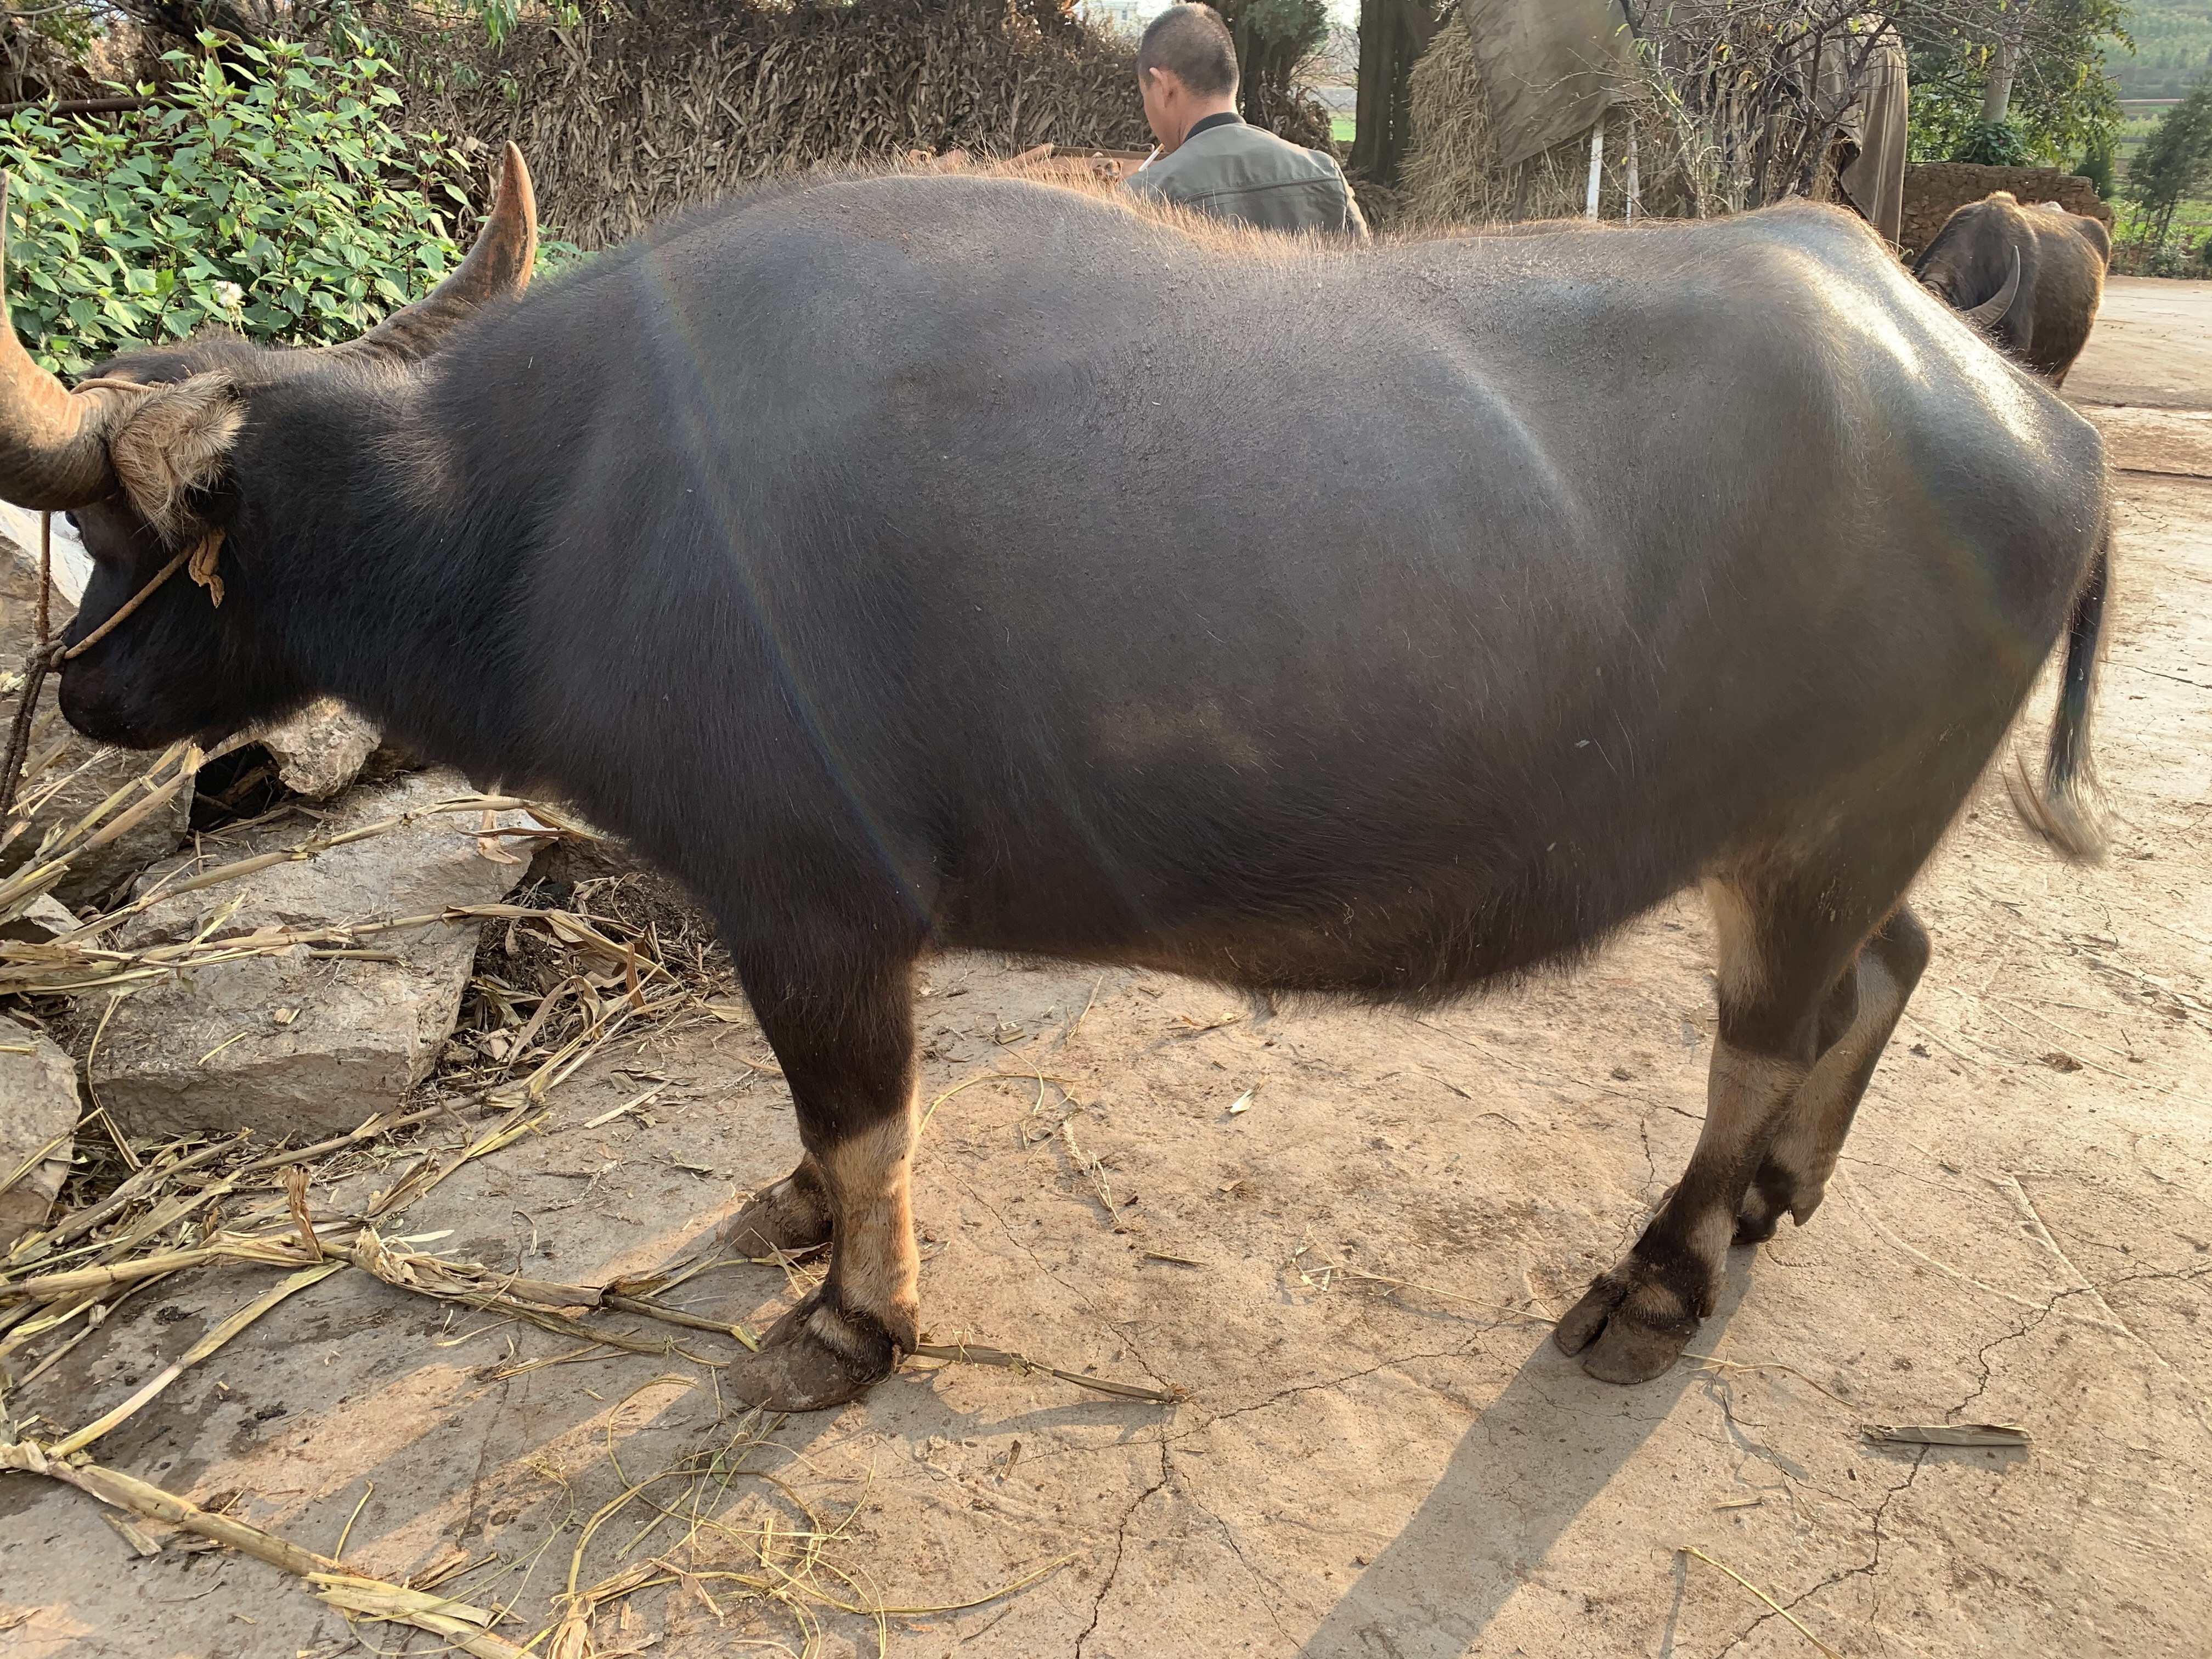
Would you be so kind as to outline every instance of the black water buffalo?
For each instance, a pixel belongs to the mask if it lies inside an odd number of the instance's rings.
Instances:
[[[1929,947],[1903,896],[2015,719],[2106,542],[2106,470],[2094,430],[1916,284],[1856,219],[1805,205],[1703,225],[1332,249],[1173,221],[1054,186],[974,175],[821,179],[742,192],[519,298],[533,242],[520,156],[510,153],[498,211],[467,262],[434,296],[348,347],[294,353],[216,337],[124,356],[72,392],[0,343],[0,495],[75,513],[97,567],[69,637],[79,642],[194,550],[222,602],[171,580],[64,672],[62,708],[90,736],[141,747],[222,732],[332,692],[477,780],[561,795],[681,876],[711,905],[793,1093],[807,1155],[732,1224],[747,1253],[831,1245],[827,1278],[725,1377],[745,1398],[795,1409],[845,1401],[890,1371],[919,1334],[909,1203],[915,963],[933,948],[970,947],[1176,971],[1253,990],[1430,1005],[1580,951],[1686,884],[1704,883],[1718,922],[1718,1035],[1698,1150],[1640,1242],[1564,1319],[1557,1340],[1602,1379],[1654,1376],[1711,1310],[1728,1245],[1808,1218]],[[2079,697],[2040,799],[2057,834],[2078,836]]]
[[[1948,305],[1977,314],[1995,340],[2018,360],[2059,386],[2085,345],[2100,305],[2112,245],[2106,226],[2093,217],[2073,215],[2055,203],[2023,207],[2010,192],[1998,191],[1954,211],[1914,265],[1914,276]]]

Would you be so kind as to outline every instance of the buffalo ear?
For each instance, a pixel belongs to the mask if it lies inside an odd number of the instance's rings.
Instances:
[[[130,410],[108,442],[112,466],[132,506],[169,543],[179,541],[191,521],[185,504],[193,492],[211,488],[221,478],[244,418],[244,405],[229,375],[217,372],[196,374],[180,382],[154,387]]]

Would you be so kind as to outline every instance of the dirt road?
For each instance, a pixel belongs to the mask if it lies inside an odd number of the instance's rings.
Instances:
[[[1160,976],[941,961],[928,972],[926,1131],[917,1176],[926,1319],[937,1340],[995,1343],[1073,1371],[1188,1391],[1161,1407],[972,1364],[913,1364],[855,1407],[763,1425],[716,1401],[711,1334],[665,1355],[581,1354],[572,1338],[437,1307],[349,1271],[295,1297],[99,1446],[102,1461],[328,1552],[378,1574],[460,1565],[441,1592],[513,1609],[517,1643],[555,1620],[558,1593],[664,1561],[589,1615],[601,1656],[788,1650],[940,1659],[1724,1656],[2047,1656],[2203,1655],[2212,1608],[2212,414],[2113,415],[2125,508],[2117,610],[2097,739],[2117,844],[2101,868],[2060,866],[1985,791],[1919,888],[1936,959],[1876,1078],[1828,1204],[1811,1224],[1733,1259],[1723,1309],[1667,1377],[1626,1390],[1594,1383],[1549,1346],[1546,1320],[1626,1244],[1698,1133],[1711,1030],[1708,925],[1693,901],[1649,916],[1586,971],[1436,1016],[1288,1013],[1261,1023],[1223,994]],[[544,1132],[466,1167],[407,1218],[434,1248],[570,1282],[663,1261],[794,1158],[792,1116],[757,1032],[709,1021],[563,1089]],[[0,1481],[0,1651],[15,1659],[318,1659],[352,1650],[343,1620],[260,1562],[167,1547],[143,1559],[77,1493],[15,1475]],[[9,1405],[69,1425],[106,1409],[270,1280],[238,1266],[174,1279],[137,1300]],[[2122,283],[2073,388],[2085,398],[2209,404],[2212,295],[2204,285]],[[787,1297],[775,1269],[733,1267],[683,1287],[695,1309],[764,1321]],[[2024,1450],[1888,1444],[1871,1428],[1996,1421],[2027,1428]],[[585,1127],[659,1079],[669,1085],[635,1113]],[[407,1646],[397,1626],[361,1626],[378,1650]]]

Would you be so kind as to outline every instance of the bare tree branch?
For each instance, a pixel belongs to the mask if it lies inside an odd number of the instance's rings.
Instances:
[[[1867,64],[1888,31],[1905,41],[1938,38],[2019,54],[2023,41],[2033,44],[2041,23],[2038,9],[2017,0],[1624,0],[1624,9],[1641,48],[1677,97],[1698,137],[1708,185],[1733,210],[1810,193],[1859,99]]]

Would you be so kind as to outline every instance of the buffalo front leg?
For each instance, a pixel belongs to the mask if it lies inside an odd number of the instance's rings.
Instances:
[[[837,984],[824,983],[780,960],[747,960],[740,954],[740,975],[790,1088],[806,1156],[798,1170],[746,1207],[762,1206],[762,1239],[792,1236],[777,1231],[787,1218],[825,1216],[832,1249],[824,1279],[770,1328],[756,1355],[744,1356],[724,1374],[724,1387],[747,1402],[780,1410],[812,1410],[845,1403],[890,1373],[918,1341],[918,1261],[912,1231],[908,1179],[914,1130],[914,1060],[908,963],[836,962]]]

